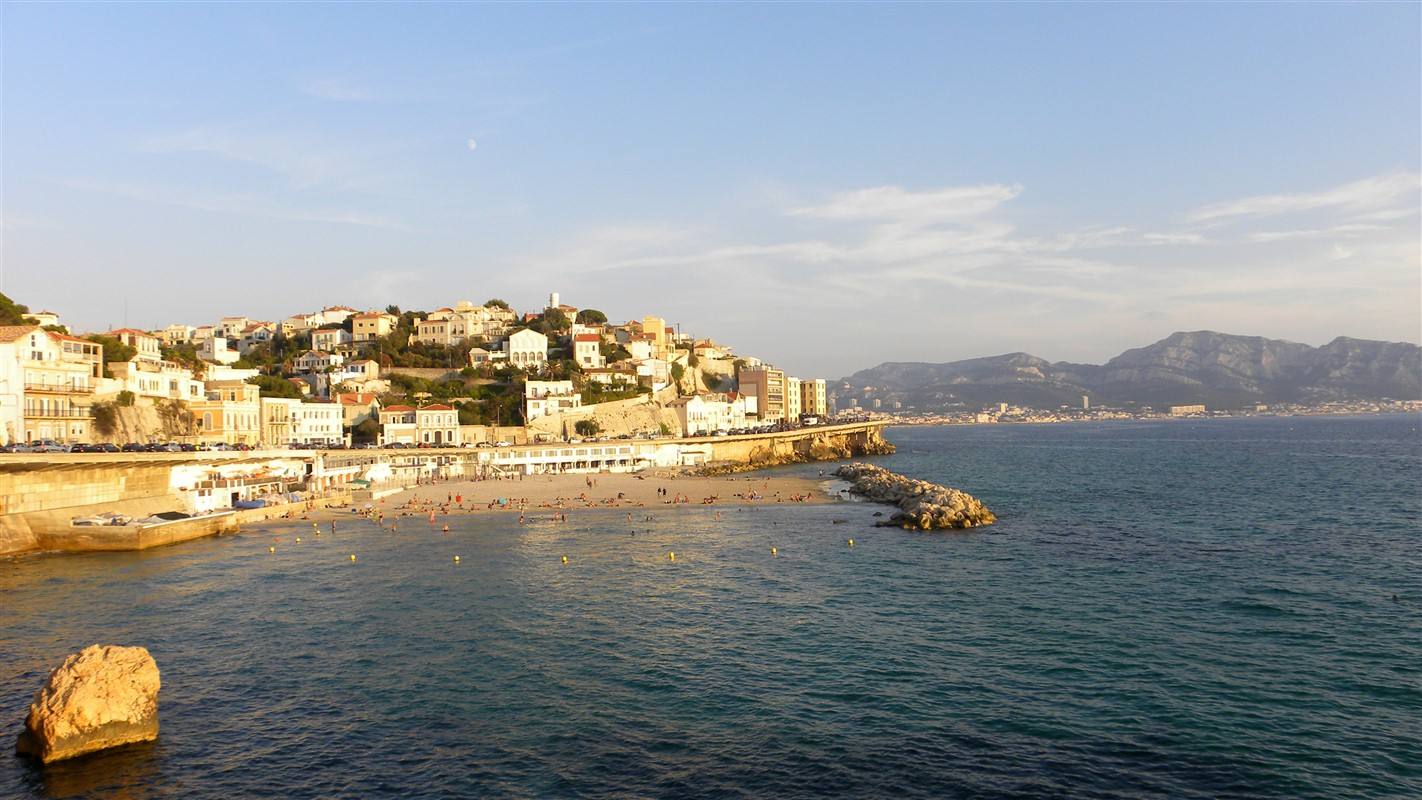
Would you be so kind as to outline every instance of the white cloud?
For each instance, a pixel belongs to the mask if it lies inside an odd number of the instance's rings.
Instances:
[[[265,197],[250,194],[197,191],[175,186],[82,180],[70,180],[62,183],[70,188],[112,195],[143,202],[189,208],[202,211],[260,217],[296,222],[309,222],[346,225],[393,230],[409,230],[402,222],[382,215],[356,210],[318,206],[299,206],[277,202]]]
[[[1144,233],[1141,238],[1145,243],[1155,245],[1185,245],[1204,244],[1207,240],[1202,234],[1191,232],[1175,232],[1171,233]]]
[[[318,79],[306,82],[300,88],[304,94],[326,100],[341,102],[356,102],[370,100],[371,96],[366,90],[358,88],[338,79]]]
[[[1387,230],[1386,226],[1377,225],[1352,223],[1324,228],[1280,231],[1263,231],[1250,234],[1248,238],[1250,242],[1263,243],[1307,239],[1313,239],[1331,237],[1355,237],[1379,231]]]
[[[953,187],[928,191],[914,192],[895,186],[885,186],[845,192],[835,195],[825,204],[794,209],[789,212],[792,216],[839,220],[885,220],[908,224],[922,224],[978,216],[994,209],[1017,196],[1022,190],[1021,185],[984,184],[975,186]]]
[[[1356,181],[1319,192],[1263,195],[1204,206],[1189,214],[1187,220],[1195,223],[1227,220],[1245,217],[1269,216],[1325,209],[1342,209],[1360,211],[1367,211],[1390,205],[1402,197],[1415,206],[1422,183],[1422,177],[1414,173],[1392,173]]]

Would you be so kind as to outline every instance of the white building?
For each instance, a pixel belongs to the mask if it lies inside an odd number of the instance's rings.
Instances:
[[[573,357],[579,367],[583,369],[594,369],[606,367],[606,360],[601,351],[601,335],[590,333],[583,334],[577,334],[572,337],[574,347]]]
[[[232,316],[230,317],[223,317],[217,326],[218,330],[215,334],[231,340],[239,340],[245,329],[252,321],[248,318],[244,316]]]
[[[746,427],[747,421],[745,399],[722,394],[703,394],[675,399],[667,406],[677,414],[683,435],[690,436],[731,430]]]
[[[457,411],[450,405],[437,404],[418,408],[405,405],[392,405],[379,411],[382,427],[381,444],[401,443],[413,445],[426,444],[433,446],[458,447],[461,440]]]
[[[352,343],[352,334],[341,328],[311,330],[311,343],[312,349],[321,351],[334,352],[342,345]]]
[[[107,366],[112,379],[105,381],[101,391],[112,394],[127,390],[137,396],[150,398],[188,401],[206,399],[204,380],[196,377],[191,370],[176,363],[164,361],[154,362],[135,359],[128,362],[111,363]]]
[[[199,342],[197,348],[197,355],[204,360],[229,366],[241,357],[238,353],[228,348],[228,341],[225,337],[215,335]]]
[[[344,357],[338,354],[317,350],[311,350],[293,360],[293,366],[297,371],[311,373],[340,368],[345,362]]]
[[[576,391],[571,381],[526,381],[525,386],[525,420],[530,421],[547,415],[581,407],[582,403],[581,394]]]
[[[315,447],[324,447],[344,444],[344,413],[340,404],[333,402],[302,402],[292,411],[292,441],[300,445],[309,445]]]
[[[523,329],[511,335],[506,342],[505,348],[508,355],[510,364],[521,369],[536,369],[541,367],[547,362],[548,336],[531,329]]]
[[[190,342],[194,339],[196,331],[194,327],[181,324],[172,324],[161,330],[158,335],[162,342],[169,345],[173,345]]]

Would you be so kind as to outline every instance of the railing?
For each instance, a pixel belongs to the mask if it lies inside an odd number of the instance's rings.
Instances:
[[[24,413],[24,417],[59,419],[92,419],[92,414],[86,409],[51,409],[26,407]]]
[[[88,385],[58,384],[36,384],[26,383],[24,387],[26,391],[58,393],[92,393],[95,387]]]

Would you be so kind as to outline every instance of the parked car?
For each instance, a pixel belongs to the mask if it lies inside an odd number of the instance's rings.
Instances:
[[[45,453],[69,453],[71,449],[69,445],[63,444],[51,439],[39,439],[30,443],[32,449],[28,452]]]
[[[146,444],[138,443],[129,442],[131,443],[126,443],[119,449],[123,452],[144,452],[146,449]]]

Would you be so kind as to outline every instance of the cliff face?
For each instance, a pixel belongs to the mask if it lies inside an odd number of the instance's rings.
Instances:
[[[843,379],[852,386],[848,394],[867,406],[875,398],[899,401],[916,409],[963,405],[972,407],[999,402],[1040,407],[1079,403],[1082,394],[1090,395],[1094,402],[1117,404],[1164,404],[1201,402],[1218,407],[1233,407],[1258,402],[1304,402],[1338,399],[1416,399],[1422,396],[1422,349],[1412,344],[1339,338],[1320,348],[1287,341],[1202,331],[1176,333],[1151,345],[1126,351],[1100,366],[1046,361],[1025,352],[939,364],[889,362]]]

